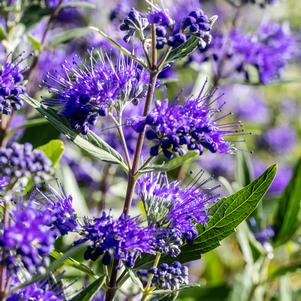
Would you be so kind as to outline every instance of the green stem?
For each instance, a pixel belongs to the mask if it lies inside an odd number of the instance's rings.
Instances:
[[[132,202],[135,188],[141,155],[144,140],[145,136],[145,128],[138,136],[137,142],[132,165],[128,172],[128,181],[123,211],[123,215],[128,215]],[[152,34],[152,63],[147,94],[143,114],[143,116],[147,116],[150,112],[154,96],[158,72],[156,64],[157,64],[156,36],[155,30],[156,30],[155,26],[151,26]],[[120,260],[114,259],[109,285],[106,295],[105,301],[110,301],[114,300],[117,288],[116,282],[117,284],[118,269],[120,264]]]
[[[149,296],[152,291],[153,290],[151,286],[154,274],[150,273],[148,277],[148,281],[144,289],[144,292],[142,296],[141,301],[145,301],[148,296]],[[156,256],[153,266],[153,268],[157,268],[161,255],[161,253],[157,253]]]
[[[110,116],[117,128],[118,133],[122,144],[123,150],[125,154],[126,161],[129,169],[131,168],[131,162],[129,154],[127,145],[124,134],[122,127],[122,123],[121,116],[119,121],[112,115],[114,114],[110,114]]]

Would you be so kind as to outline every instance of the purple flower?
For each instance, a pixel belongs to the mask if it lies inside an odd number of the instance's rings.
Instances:
[[[183,18],[175,20],[170,16],[168,11],[159,7],[153,6],[153,10],[149,12],[145,13],[140,12],[132,8],[128,15],[124,20],[120,27],[121,30],[126,32],[124,39],[127,43],[134,34],[138,34],[140,40],[144,40],[145,36],[149,35],[150,29],[150,25],[156,24],[156,45],[157,49],[162,49],[167,45],[173,48],[177,48],[188,40],[192,36],[198,37],[200,46],[204,47],[211,42],[211,37],[210,32],[213,21],[208,18],[201,9],[193,10]]]
[[[296,133],[294,129],[292,127],[284,125],[280,125],[269,129],[258,139],[258,143],[259,147],[266,147],[268,150],[277,155],[284,155],[289,153],[293,150],[296,145],[297,141]]]
[[[146,74],[139,65],[130,59],[120,56],[116,62],[112,62],[111,59],[100,52],[96,52],[97,59],[91,51],[90,56],[90,62],[74,59],[72,64],[67,62],[63,64],[60,72],[49,73],[44,83],[49,88],[49,92],[55,97],[42,101],[46,104],[60,109],[60,113],[70,121],[73,128],[80,130],[83,134],[87,134],[89,130],[94,127],[99,116],[103,116],[116,111],[118,115],[127,102],[138,101],[145,96],[144,88],[148,78]]]
[[[185,145],[188,150],[198,150],[201,156],[205,148],[214,153],[232,153],[235,149],[229,140],[226,140],[227,137],[236,135],[243,131],[237,129],[242,126],[238,123],[228,123],[220,124],[217,122],[228,115],[216,117],[215,115],[221,111],[222,106],[217,108],[213,107],[214,100],[212,94],[207,94],[203,96],[200,95],[196,98],[190,98],[182,105],[176,100],[169,104],[167,99],[161,102],[157,101],[152,111],[144,118],[133,119],[132,126],[137,132],[142,131],[147,125],[146,135],[146,139],[154,141],[155,145],[150,150],[150,155],[157,156],[161,148],[164,155],[168,158],[172,157],[174,152],[183,155]]]
[[[147,217],[148,225],[156,229],[157,231],[156,243],[160,250],[172,256],[177,256],[179,253],[179,247],[182,243],[182,235],[188,242],[192,242],[198,233],[196,228],[196,224],[205,224],[208,219],[208,206],[216,201],[218,197],[210,194],[214,189],[199,189],[209,181],[205,179],[199,183],[202,173],[191,180],[185,187],[181,187],[180,182],[173,182],[169,183],[166,175],[162,174],[157,176],[150,175],[139,179],[136,188],[136,192],[139,199],[143,202]]]
[[[251,229],[254,233],[256,240],[258,240],[267,251],[270,251],[271,249],[270,239],[276,234],[271,226],[268,226],[264,228],[260,228],[255,219],[253,218],[255,217],[251,217],[249,220],[249,222]]]
[[[249,64],[257,69],[259,81],[265,85],[279,78],[282,71],[295,54],[295,40],[290,31],[288,24],[279,24],[274,22],[262,25],[254,35],[249,35],[242,32],[237,29],[232,31],[228,34],[218,33],[215,36],[212,43],[205,49],[201,51],[201,61],[205,61],[212,58],[217,66],[223,66],[222,70],[216,66],[217,76],[223,78],[231,76],[235,71],[243,75],[246,81],[250,81],[250,75],[248,69]]]
[[[123,38],[125,42],[129,42],[133,35],[137,32],[140,36],[142,39],[144,29],[146,29],[149,25],[147,17],[145,16],[134,8],[131,8],[130,12],[128,14],[124,19],[122,24],[120,26],[120,30],[126,32],[126,34]]]
[[[147,285],[148,277],[151,273],[153,276],[152,283],[152,287],[156,287],[156,289],[171,290],[178,290],[181,286],[189,284],[188,274],[189,275],[187,267],[182,265],[180,262],[174,261],[170,266],[165,263],[160,264],[158,268],[153,268],[149,270],[138,270],[137,273],[144,285]]]
[[[48,186],[45,192],[43,192],[37,187],[32,197],[41,209],[46,215],[51,216],[51,222],[48,224],[51,229],[56,232],[61,236],[76,230],[78,226],[76,218],[77,218],[76,214],[72,206],[72,195],[66,195],[61,186],[60,187],[60,194],[55,191],[51,186]]]
[[[62,301],[65,299],[64,298],[60,296],[60,292],[56,289],[54,290],[50,288],[48,284],[43,284],[42,286],[36,283],[33,283],[25,288],[15,293],[14,293],[7,298],[7,301],[23,301],[27,300],[36,301]]]
[[[16,180],[20,182],[25,179],[31,177],[35,183],[38,183],[47,180],[53,174],[53,170],[51,166],[51,162],[45,155],[42,151],[37,150],[33,150],[32,145],[28,143],[24,144],[25,145],[14,143],[10,146],[6,147],[0,147],[0,176],[4,176],[9,177],[11,181]]]
[[[86,260],[90,259],[96,261],[101,255],[103,264],[108,265],[111,261],[111,252],[115,259],[122,260],[129,266],[134,267],[135,259],[143,253],[148,253],[153,254],[154,252],[152,248],[153,234],[153,230],[150,228],[145,228],[141,227],[137,218],[132,218],[128,216],[122,215],[117,219],[113,219],[110,213],[103,212],[101,218],[85,219],[85,222],[83,226],[83,238],[75,242],[76,244],[88,241],[89,245],[84,255]]]
[[[0,191],[5,189],[5,185],[6,187],[9,183],[9,178],[7,177],[0,176]]]
[[[6,115],[10,115],[13,110],[19,110],[23,106],[23,102],[20,96],[25,93],[24,81],[23,74],[25,70],[21,65],[25,59],[21,58],[21,55],[13,58],[11,62],[7,60],[3,63],[0,72],[0,113]]]
[[[45,212],[42,212],[30,201],[25,205],[18,203],[16,208],[12,212],[13,220],[3,231],[3,233],[0,237],[0,245],[4,248],[10,251],[8,256],[4,258],[2,264],[6,264],[9,271],[15,270],[19,259],[29,272],[33,273],[42,268],[48,264],[48,256],[54,245],[54,235],[48,226],[51,220],[51,216]]]

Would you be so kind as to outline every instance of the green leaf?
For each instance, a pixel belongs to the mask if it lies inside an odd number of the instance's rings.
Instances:
[[[74,259],[69,257],[66,261],[65,259],[64,265],[69,266],[82,272],[94,278],[96,278],[96,274],[90,268],[83,264],[79,262]],[[63,253],[56,250],[55,250],[51,252],[50,256],[54,259],[56,260],[63,256]]]
[[[84,27],[82,28],[76,28],[64,31],[52,37],[50,42],[49,42],[48,46],[52,47],[56,47],[60,45],[68,42],[72,40],[83,36],[92,30],[88,27]]]
[[[64,145],[63,141],[59,140],[53,140],[48,143],[37,148],[39,150],[43,151],[47,157],[48,158],[51,160],[52,164],[53,167],[57,165],[57,164],[60,160],[63,154],[64,150]]]
[[[198,245],[198,248],[203,254],[215,248],[220,245],[220,241],[229,235],[234,232],[235,228],[251,214],[256,208],[258,204],[269,188],[276,174],[277,169],[277,165],[274,165],[269,168],[260,176],[251,183],[236,193],[219,201],[211,208],[210,212],[212,215],[206,226],[199,226],[199,236],[195,239],[194,244]]]
[[[7,38],[7,34],[3,27],[1,25],[0,28],[0,41],[1,41]]]
[[[43,279],[48,276],[52,272],[60,268],[64,265],[65,261],[67,260],[78,252],[86,248],[86,245],[82,244],[77,245],[77,246],[70,248],[67,252],[63,254],[53,262],[50,265],[43,274],[40,274],[35,276],[29,280],[17,286],[12,289],[13,292],[26,287],[33,283],[37,282]]]
[[[27,26],[25,27],[28,29],[40,21],[44,16],[51,15],[52,11],[53,11],[51,8],[47,7],[41,7],[41,6],[37,4],[32,4],[34,5],[30,5],[26,6],[25,10],[22,16],[20,23],[21,23]]]
[[[192,36],[183,44],[175,49],[173,49],[170,53],[167,58],[167,61],[172,62],[186,57],[192,53],[193,51],[197,49],[199,41],[199,38]]]
[[[198,236],[191,245],[186,244],[181,248],[181,252],[177,259],[179,261],[183,263],[199,259],[201,255],[218,247],[221,241],[235,231],[236,227],[248,217],[255,209],[269,188],[276,174],[277,169],[277,165],[273,165],[266,170],[262,175],[257,178],[251,183],[236,193],[220,200],[213,206],[212,206],[210,211],[211,217],[206,226],[198,225],[199,236]],[[149,255],[144,257],[139,261],[138,261],[135,268],[146,267],[150,266],[154,259],[155,258]],[[171,262],[175,259],[166,256],[162,256],[162,262]]]
[[[272,281],[287,274],[295,272],[299,270],[301,270],[301,261],[297,262],[294,262],[287,265],[281,267],[272,272],[268,277],[267,281]]]
[[[39,53],[41,49],[42,45],[41,45],[40,41],[39,41],[36,39],[30,34],[28,34],[28,38],[31,43],[33,48],[35,52],[35,53]]]
[[[201,40],[200,38],[195,36],[191,36],[187,41],[175,49],[172,50],[169,54],[166,61],[168,62],[172,62],[186,57],[188,56],[198,48],[200,42],[202,42],[202,38]],[[213,17],[209,18],[209,23],[213,26],[216,21],[218,17],[216,16],[211,16]]]
[[[59,116],[55,110],[43,105],[38,101],[27,96],[23,95],[22,99],[37,110],[43,116],[56,128],[76,145],[81,148],[87,152],[91,155],[103,161],[118,164],[127,172],[127,167],[121,155],[104,141],[99,137],[91,131],[86,135],[82,135],[70,128],[69,124],[63,117]]]
[[[186,155],[175,157],[175,158],[160,165],[154,165],[147,167],[143,168],[140,172],[141,173],[145,173],[155,171],[169,171],[177,168],[187,162],[194,161],[198,158],[199,158],[199,152],[197,151],[190,151],[185,154]]]
[[[227,285],[223,284],[223,285],[214,286],[198,287],[186,289],[182,290],[179,295],[179,299],[182,300],[188,298],[191,300],[197,301],[201,300],[212,301],[222,301],[226,300],[229,294],[230,290],[230,289]]]
[[[275,232],[275,236],[273,238],[275,245],[279,246],[290,240],[300,225],[301,219],[301,188],[301,158],[300,158],[294,170],[291,180],[282,194],[278,203],[279,204],[276,212],[274,218],[273,228]]]
[[[127,56],[128,56],[139,63],[140,64],[146,69],[148,68],[148,67],[145,62],[141,59],[137,57],[132,53],[122,46],[117,42],[111,38],[105,33],[101,30],[95,27],[92,26],[88,27],[92,30],[97,32],[106,40],[116,48]]]
[[[105,282],[105,278],[103,277],[101,277],[97,279],[71,299],[69,300],[72,301],[87,301],[91,300],[94,295],[101,289]]]

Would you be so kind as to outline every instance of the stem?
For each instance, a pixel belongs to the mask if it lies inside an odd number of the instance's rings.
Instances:
[[[145,134],[145,129],[140,133],[139,133],[134,156],[132,167],[128,175],[128,182],[126,196],[123,211],[124,214],[127,215],[132,202],[133,194],[136,182],[136,178],[135,177],[139,169],[139,165],[141,153],[143,145]],[[143,116],[146,116],[150,112],[151,106],[153,99],[155,90],[155,86],[157,78],[157,72],[151,72],[150,77],[150,81],[147,94],[144,110]]]
[[[110,114],[110,116],[117,128],[118,133],[120,137],[124,153],[125,153],[126,160],[129,170],[131,166],[131,162],[128,150],[127,144],[125,139],[124,134],[122,127],[122,121],[120,116],[120,120],[118,122],[116,119],[113,115],[114,114]]]
[[[0,301],[4,301],[5,300],[6,290],[7,285],[6,284],[6,279],[7,269],[5,263],[5,259],[6,251],[4,247],[3,246],[2,253],[2,258],[4,262],[2,262],[2,264],[0,267]],[[8,227],[9,221],[9,214],[8,203],[5,199],[4,201],[4,205],[3,222],[3,232]]]
[[[132,167],[129,169],[128,176],[128,181],[126,194],[123,212],[124,215],[128,215],[132,202],[136,183],[137,179],[136,176],[139,169],[139,165],[145,134],[145,127],[142,132],[138,136],[136,147],[134,155]],[[155,91],[156,82],[158,74],[157,65],[156,35],[155,31],[156,29],[153,24],[151,28],[152,32],[152,64],[150,72],[149,84],[144,108],[143,117],[149,114],[153,100]],[[110,280],[108,288],[106,295],[105,301],[110,301],[114,300],[117,288],[116,281],[117,283],[118,266],[119,268],[120,260],[114,259]]]
[[[142,296],[141,301],[145,301],[146,299],[149,295],[152,290],[151,287],[152,281],[154,274],[150,273],[148,277],[148,281],[144,290],[144,292]],[[156,256],[154,263],[153,268],[156,268],[158,265],[160,259],[161,253],[157,253]]]

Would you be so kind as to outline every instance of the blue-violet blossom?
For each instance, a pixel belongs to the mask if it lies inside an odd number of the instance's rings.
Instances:
[[[90,129],[94,127],[99,116],[104,116],[115,111],[119,114],[127,101],[136,103],[145,96],[145,92],[144,88],[148,80],[148,75],[143,70],[141,66],[132,60],[121,55],[115,63],[107,56],[96,50],[96,52],[90,52],[90,57],[89,61],[82,60],[77,57],[70,63],[66,62],[62,64],[62,70],[47,74],[44,84],[49,88],[49,92],[53,94],[53,98],[47,99],[43,101],[47,105],[59,108],[59,113],[65,117],[70,121],[72,128],[79,130],[86,135]]]
[[[149,228],[143,228],[140,224],[137,218],[133,218],[129,216],[121,215],[118,219],[114,219],[110,214],[103,211],[101,217],[90,219],[86,218],[82,227],[82,234],[83,238],[76,241],[75,244],[86,242],[90,243],[84,255],[85,259],[90,259],[96,261],[101,255],[103,264],[108,265],[111,261],[111,256],[118,260],[123,260],[128,266],[133,267],[136,259],[139,256],[143,253],[149,253],[153,255],[154,251],[152,247],[153,235],[153,229]]]

